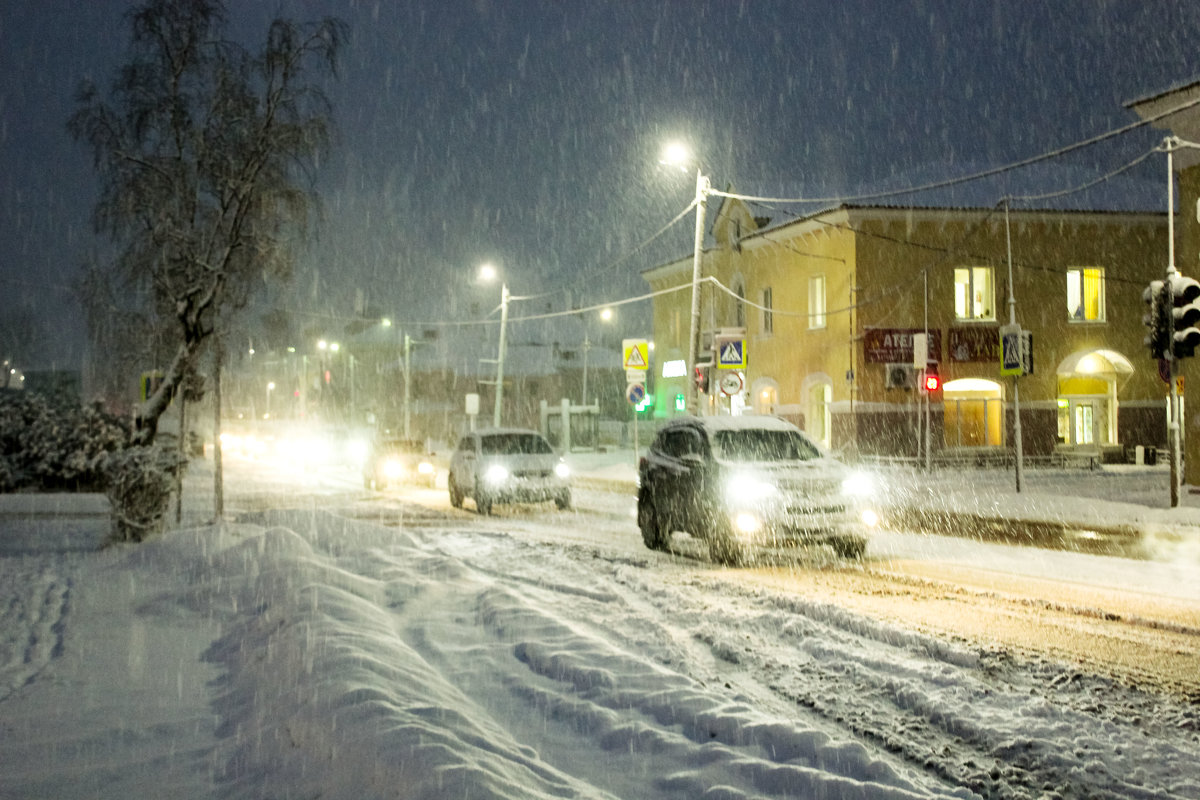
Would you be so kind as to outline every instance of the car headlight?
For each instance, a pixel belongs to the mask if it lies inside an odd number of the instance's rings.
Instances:
[[[727,479],[725,486],[726,495],[729,500],[741,503],[750,503],[759,502],[777,494],[778,490],[777,484],[750,473],[735,473]]]
[[[422,475],[430,475],[434,473],[434,468],[432,463],[427,461],[421,461],[418,466],[418,473]]]
[[[865,472],[857,471],[852,473],[843,480],[841,488],[843,494],[859,497],[864,497],[872,494],[875,489],[875,483],[871,475]]]
[[[492,484],[500,484],[506,482],[510,476],[509,470],[504,466],[497,464],[493,464],[486,469],[484,476],[486,482]]]
[[[758,532],[762,526],[762,521],[755,513],[742,511],[733,516],[733,524],[737,532],[744,534],[752,534]]]
[[[388,459],[384,462],[383,469],[384,475],[389,479],[398,479],[404,472],[404,468],[402,463],[397,459]]]
[[[555,472],[558,477],[565,480],[565,479],[569,478],[570,470],[566,463],[559,461],[555,467]]]

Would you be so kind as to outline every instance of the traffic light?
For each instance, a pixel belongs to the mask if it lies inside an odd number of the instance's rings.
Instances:
[[[925,393],[930,394],[936,393],[941,387],[941,381],[937,362],[928,362],[921,379],[921,388]]]
[[[1147,311],[1142,320],[1148,331],[1143,342],[1148,348],[1153,359],[1164,359],[1172,336],[1169,318],[1169,312],[1171,300],[1165,282],[1160,280],[1153,280],[1143,292],[1143,299],[1147,306]]]
[[[1200,345],[1200,330],[1197,326],[1200,321],[1200,283],[1194,279],[1185,277],[1173,272],[1170,278],[1170,287],[1172,306],[1171,310],[1173,325],[1172,351],[1174,358],[1179,359],[1194,356],[1196,347]]]
[[[694,369],[694,379],[699,392],[708,394],[710,385],[710,365],[697,365]]]

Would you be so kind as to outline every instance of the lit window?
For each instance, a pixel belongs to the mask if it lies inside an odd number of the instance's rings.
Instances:
[[[813,329],[825,328],[826,324],[826,299],[825,278],[822,274],[809,277],[808,284],[808,328]]]
[[[1099,267],[1082,267],[1067,269],[1067,306],[1069,317],[1072,321],[1100,322],[1105,320],[1104,269]]]
[[[993,271],[991,267],[964,267],[955,269],[955,310],[956,318],[962,320],[995,320],[995,313]]]
[[[772,289],[768,287],[763,289],[761,295],[762,317],[762,333],[769,334],[773,332],[773,312]]]

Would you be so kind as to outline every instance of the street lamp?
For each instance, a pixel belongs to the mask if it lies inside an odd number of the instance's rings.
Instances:
[[[502,282],[501,311],[497,364],[493,427],[499,428],[501,423],[501,414],[503,390],[503,379],[506,342],[506,328],[510,296],[506,282]],[[480,267],[479,278],[486,282],[490,282],[496,279],[498,275],[494,266],[490,264],[485,264]]]
[[[697,357],[700,346],[700,288],[703,238],[708,196],[711,186],[709,179],[703,175],[701,168],[697,166],[695,196],[696,214],[693,256],[693,269],[691,293],[691,315],[687,364],[689,385],[686,394],[687,412],[695,415],[699,409],[698,384],[696,379]],[[672,144],[667,147],[660,163],[685,170],[688,159],[688,150],[680,144]]]

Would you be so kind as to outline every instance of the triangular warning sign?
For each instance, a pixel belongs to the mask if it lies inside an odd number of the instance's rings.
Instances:
[[[625,368],[645,368],[648,366],[639,347],[635,346],[630,349],[625,362]]]

